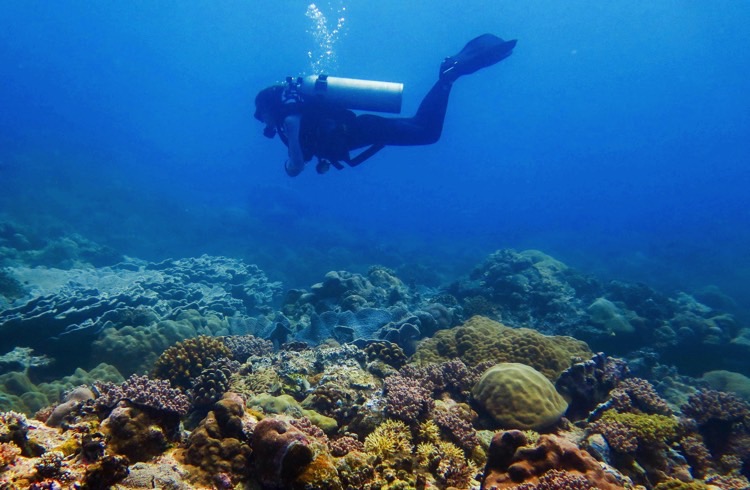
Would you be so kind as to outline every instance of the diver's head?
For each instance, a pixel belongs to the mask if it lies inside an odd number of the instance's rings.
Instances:
[[[273,137],[275,133],[275,127],[281,116],[283,105],[283,94],[285,89],[284,85],[275,85],[259,91],[255,99],[255,104],[256,108],[254,116],[257,120],[266,124],[264,134],[269,137]]]

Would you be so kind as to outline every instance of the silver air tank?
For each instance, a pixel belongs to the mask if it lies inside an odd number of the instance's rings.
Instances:
[[[312,75],[304,78],[298,86],[299,93],[304,97],[318,97],[329,101],[338,103],[349,109],[393,113],[400,113],[402,102],[403,83],[399,83],[343,78],[324,75]]]

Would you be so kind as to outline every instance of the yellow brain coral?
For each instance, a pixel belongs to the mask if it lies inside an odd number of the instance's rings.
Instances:
[[[555,380],[560,373],[572,365],[575,358],[589,359],[593,354],[585,342],[566,336],[546,336],[532,329],[520,328],[511,328],[482,316],[474,316],[461,326],[437,332],[435,336],[420,343],[411,361],[420,364],[438,363],[458,358],[471,367],[485,361],[522,363],[532,367],[551,380]]]
[[[559,420],[567,408],[567,403],[557,392],[553,384],[539,372],[527,365],[515,363],[501,363],[487,370],[472,390],[472,397],[505,429],[540,429],[550,426]]]

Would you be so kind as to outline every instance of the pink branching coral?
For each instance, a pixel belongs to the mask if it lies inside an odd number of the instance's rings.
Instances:
[[[541,476],[537,484],[526,483],[512,488],[511,490],[595,490],[598,488],[590,482],[585,477],[571,473],[566,471],[553,469]]]
[[[451,411],[443,409],[437,409],[433,411],[432,420],[442,429],[450,434],[453,441],[462,448],[470,452],[479,444],[479,440],[471,423],[463,418],[459,415]]]
[[[21,455],[21,449],[15,445],[10,443],[0,442],[0,470],[14,463],[17,457]]]
[[[665,415],[670,415],[672,412],[667,403],[658,394],[651,383],[646,380],[639,378],[629,378],[620,382],[617,386],[611,393],[612,400],[611,405],[617,412],[628,412]]]
[[[341,457],[353,451],[364,451],[364,444],[360,441],[350,436],[344,436],[330,441],[329,440],[328,445],[332,455],[336,457]]]
[[[749,404],[733,394],[712,390],[703,390],[696,393],[689,398],[687,403],[681,407],[682,413],[686,416],[695,420],[700,427],[711,422],[739,423],[750,429],[750,404]]]
[[[191,404],[188,398],[178,389],[172,389],[169,380],[153,380],[145,376],[132,375],[129,379],[119,385],[107,382],[101,383],[95,383],[99,396],[96,401],[98,407],[113,408],[120,400],[126,400],[134,404],[165,412],[169,412],[184,415],[190,410]]]
[[[409,423],[415,423],[431,411],[434,405],[434,401],[431,396],[431,392],[417,379],[400,375],[395,375],[387,377],[384,384],[384,390],[386,398],[386,413],[390,416],[394,417]]]

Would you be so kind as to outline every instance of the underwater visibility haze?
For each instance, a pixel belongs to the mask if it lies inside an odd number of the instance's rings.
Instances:
[[[226,488],[255,478],[263,488],[389,488],[383,468],[368,474],[345,456],[360,452],[387,462],[413,447],[413,487],[512,488],[502,468],[485,466],[487,455],[546,431],[539,444],[563,448],[561,417],[606,440],[607,452],[586,437],[575,442],[591,472],[575,473],[599,488],[665,488],[672,479],[737,489],[750,473],[750,364],[750,137],[750,3],[739,0],[633,2],[482,0],[421,2],[343,0],[263,2],[28,2],[3,2],[0,46],[0,411],[0,481],[22,487],[83,479],[94,489],[123,481],[131,489],[137,452],[118,437],[115,404],[162,413],[163,445],[150,439],[145,461],[164,463],[168,454],[199,472],[183,478],[185,485]],[[388,146],[360,166],[316,174],[313,163],[295,179],[285,174],[286,146],[263,136],[263,125],[252,117],[257,91],[291,77],[322,75],[404,83],[402,116],[411,116],[437,79],[441,62],[484,32],[518,41],[511,57],[454,82],[441,139],[430,146]],[[37,462],[56,445],[16,420],[43,411],[50,428],[82,423],[95,411],[106,429],[96,457],[71,443],[64,460]],[[545,380],[553,410],[526,424],[494,406],[505,376]],[[241,441],[230,465],[203,458],[208,410],[230,411],[247,431],[222,435]],[[259,469],[292,446],[268,435],[289,422],[312,449],[289,475]],[[329,486],[310,482],[312,458],[326,456]],[[527,485],[572,485],[572,476],[545,476],[540,470]],[[643,435],[645,416],[680,459]],[[328,370],[338,363],[361,375],[356,382]],[[97,381],[96,390],[72,399],[69,390]],[[179,362],[200,354],[210,373]],[[380,439],[409,438],[401,449],[388,449]],[[500,430],[527,429],[522,436],[491,437]],[[729,418],[707,414],[707,406],[726,408]],[[597,460],[608,464],[619,479],[595,469]],[[611,427],[630,429],[629,447]],[[640,473],[623,464],[626,455],[642,466]],[[281,395],[297,412],[279,409]],[[542,354],[526,359],[527,343]],[[511,375],[495,368],[516,362]],[[450,385],[456,375],[472,386]],[[154,392],[147,402],[132,394]]]

